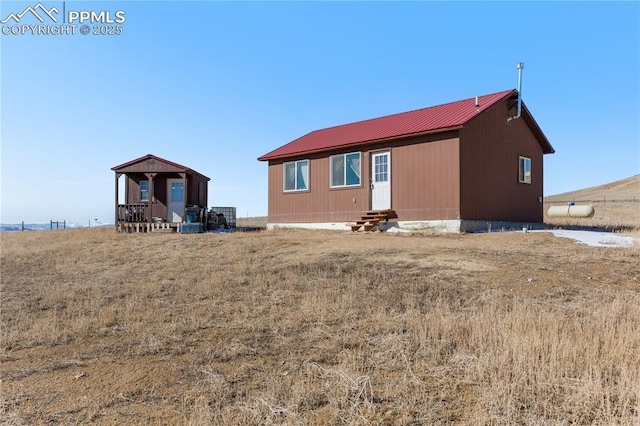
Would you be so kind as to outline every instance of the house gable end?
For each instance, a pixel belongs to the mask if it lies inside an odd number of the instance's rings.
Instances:
[[[544,134],[541,129],[524,103],[522,103],[523,110],[522,117],[527,124],[534,135],[535,135],[538,142],[542,148],[544,154],[550,154],[555,153],[555,150],[547,138]]]
[[[118,173],[185,173],[199,176],[207,181],[211,179],[189,168],[173,162],[164,159],[148,153],[147,155],[114,167],[110,169]]]
[[[542,149],[544,154],[551,154],[556,152],[527,107],[523,101],[522,103],[522,108],[521,117],[535,137]],[[515,92],[509,99],[508,111],[504,118],[507,122],[509,117],[515,114],[515,110],[517,103],[517,95]],[[476,119],[485,115],[492,109],[500,107],[503,108],[503,102],[497,102],[490,107],[486,109],[483,114],[479,114],[473,117],[464,123],[464,127],[469,127]]]
[[[460,144],[460,196],[461,220],[502,221],[536,223],[542,221],[542,205],[539,201],[543,194],[543,154],[553,150],[545,138],[541,139],[538,125],[532,127],[528,119],[529,113],[523,109],[521,118],[506,121],[512,110],[508,99],[502,104],[467,124],[461,133]],[[529,158],[531,162],[531,182],[525,183],[519,181],[519,157]]]

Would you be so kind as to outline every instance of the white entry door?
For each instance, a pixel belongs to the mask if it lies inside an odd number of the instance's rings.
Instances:
[[[371,173],[372,178],[371,189],[372,210],[383,210],[391,208],[391,187],[390,152],[386,151],[372,154],[371,165],[372,168]]]
[[[182,179],[167,179],[167,190],[168,198],[167,207],[168,211],[167,220],[170,222],[182,222],[183,218],[185,205],[184,202],[184,183]]]

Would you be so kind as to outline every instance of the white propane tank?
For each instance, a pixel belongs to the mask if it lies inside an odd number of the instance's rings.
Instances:
[[[592,217],[595,213],[595,208],[591,205],[576,205],[573,203],[569,203],[568,205],[560,206],[551,206],[548,211],[548,217],[567,217],[584,218],[588,218]]]

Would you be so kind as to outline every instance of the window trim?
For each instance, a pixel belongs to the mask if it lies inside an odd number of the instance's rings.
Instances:
[[[147,202],[150,200],[149,195],[150,195],[149,192],[150,185],[149,180],[140,180],[139,186],[140,190],[140,201],[143,202]],[[143,190],[142,188],[143,182],[146,182],[147,186],[146,191],[146,198],[143,198]]]
[[[532,182],[531,163],[531,159],[532,158],[520,155],[518,161],[518,182],[524,184],[531,184]],[[527,172],[527,162],[528,164],[528,175]],[[524,170],[522,169],[524,165]]]
[[[362,186],[362,152],[359,151],[355,152],[351,152],[339,154],[331,155],[329,158],[329,188],[334,189],[360,187]],[[346,157],[357,153],[359,162],[359,173],[358,177],[359,181],[357,184],[347,184],[347,164]],[[344,184],[340,185],[333,185],[333,157],[344,157],[343,165],[344,163],[343,180]]]
[[[282,166],[283,176],[283,192],[288,193],[309,191],[309,177],[310,161],[307,159],[300,160],[286,162],[283,162]],[[297,189],[298,183],[298,171],[299,163],[306,163],[307,168],[306,173],[306,187],[302,189]],[[286,171],[286,166],[289,164],[294,164],[294,189],[286,189],[287,180]]]

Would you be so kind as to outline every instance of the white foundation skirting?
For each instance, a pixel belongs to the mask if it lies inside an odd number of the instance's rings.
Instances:
[[[394,227],[402,229],[420,231],[432,231],[446,233],[459,233],[485,231],[522,230],[523,228],[532,229],[543,229],[543,223],[530,223],[497,221],[464,220],[458,219],[452,220],[436,220],[414,221],[396,221],[382,222],[378,224],[378,229],[385,230]],[[282,229],[300,229],[323,230],[349,231],[350,227],[347,222],[331,222],[329,223],[267,223],[267,229],[271,230],[279,228]]]

